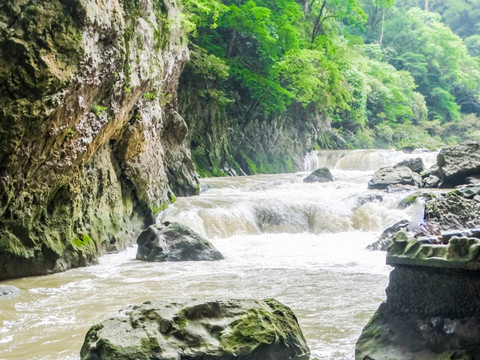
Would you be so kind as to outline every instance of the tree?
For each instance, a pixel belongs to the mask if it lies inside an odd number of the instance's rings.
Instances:
[[[451,121],[459,118],[461,109],[472,108],[472,104],[479,101],[475,95],[480,87],[480,77],[478,61],[469,55],[466,47],[460,38],[441,22],[438,14],[423,11],[418,8],[412,8],[406,12],[397,8],[395,17],[388,25],[386,29],[385,44],[391,50],[388,54],[388,59],[397,69],[411,72],[418,86],[418,90],[425,96],[430,112],[430,118],[439,118],[445,121]]]
[[[311,19],[313,25],[311,35],[311,43],[313,44],[317,36],[324,33],[324,25],[327,20],[334,19],[341,21],[345,21],[350,25],[363,25],[366,21],[366,15],[360,5],[358,0],[312,0],[307,8],[308,8],[307,18]]]

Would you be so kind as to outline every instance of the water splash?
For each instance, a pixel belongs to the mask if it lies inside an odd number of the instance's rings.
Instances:
[[[313,151],[307,154],[304,161],[304,171],[311,171],[323,167],[327,167],[330,169],[368,171],[375,171],[386,166],[391,166],[401,161],[421,157],[426,167],[430,167],[436,163],[436,157],[439,152],[420,152],[409,154],[395,150],[372,150],[325,150]]]

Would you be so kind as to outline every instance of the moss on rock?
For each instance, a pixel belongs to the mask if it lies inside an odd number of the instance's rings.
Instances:
[[[0,23],[0,279],[22,276],[44,274],[95,263],[99,255],[107,251],[117,251],[134,242],[138,233],[153,221],[155,209],[172,200],[173,195],[195,195],[198,182],[189,152],[182,144],[188,130],[176,111],[176,90],[179,76],[188,57],[188,50],[183,43],[184,33],[175,20],[180,16],[176,1],[167,2],[126,0],[99,4],[89,1],[7,0],[1,4]],[[144,96],[155,91],[163,97]],[[92,241],[84,241],[83,234],[88,235]]]

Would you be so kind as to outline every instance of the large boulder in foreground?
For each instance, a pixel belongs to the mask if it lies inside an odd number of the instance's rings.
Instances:
[[[417,359],[428,360],[479,359],[480,349],[480,266],[480,241],[477,233],[467,236],[444,237],[447,243],[435,244],[428,241],[410,238],[404,233],[398,233],[395,237],[393,245],[388,249],[387,264],[394,266],[386,292],[387,298],[363,330],[357,342],[355,356],[355,360],[404,360]]]
[[[207,240],[203,238],[192,230],[185,226],[174,222],[167,222],[163,224],[154,224],[141,233],[137,240],[138,248],[136,257],[138,260],[151,261],[206,261],[219,260],[223,259],[222,254]]]
[[[368,186],[369,189],[378,189],[382,190],[386,189],[390,185],[411,185],[418,188],[421,184],[421,179],[420,175],[412,171],[409,167],[401,166],[396,168],[392,167],[385,167],[375,172],[373,178],[369,181]]]
[[[81,360],[109,359],[134,360],[163,359],[168,360],[281,360],[309,360],[309,350],[294,313],[286,306],[273,299],[261,300],[232,300],[207,302],[169,303],[162,301],[149,301],[142,304],[128,307],[117,315],[93,326],[88,332],[81,350]]]
[[[333,176],[328,168],[324,167],[314,171],[303,180],[303,182],[307,183],[311,183],[320,182],[320,183],[325,182],[329,182],[333,181]]]

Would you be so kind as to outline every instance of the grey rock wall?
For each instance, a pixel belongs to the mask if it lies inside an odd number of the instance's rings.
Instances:
[[[154,216],[178,195],[195,195],[198,184],[189,151],[183,144],[187,131],[186,124],[176,111],[178,78],[189,55],[176,1],[132,0],[4,0],[0,5],[0,279],[49,273],[94,263],[99,255],[107,251],[117,251],[134,242],[139,232],[152,223]]]

